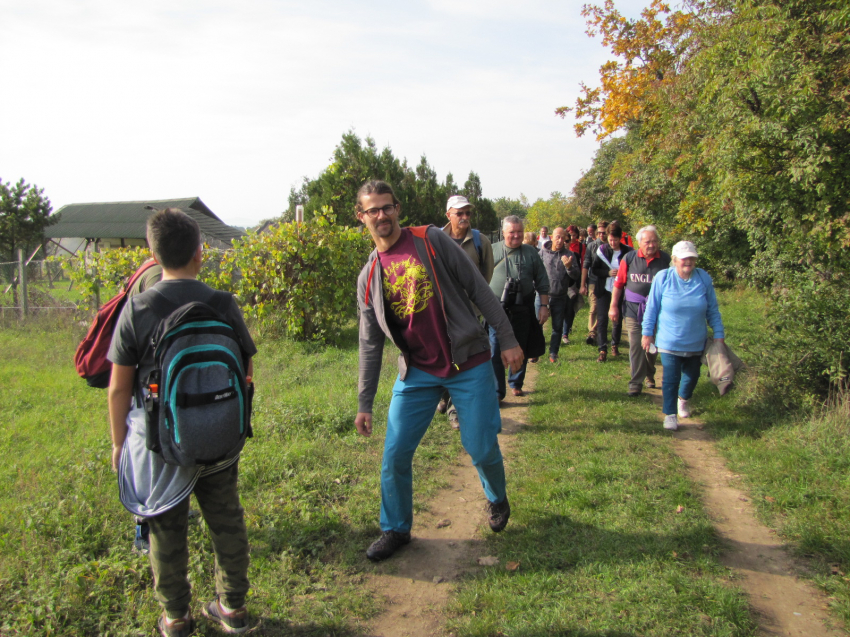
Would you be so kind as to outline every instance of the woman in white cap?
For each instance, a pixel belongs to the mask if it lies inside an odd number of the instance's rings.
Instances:
[[[690,418],[689,402],[698,381],[702,354],[708,334],[706,324],[712,327],[714,340],[723,341],[725,334],[712,280],[704,270],[695,267],[697,253],[693,243],[683,240],[674,246],[672,252],[672,267],[657,274],[652,283],[642,324],[642,347],[651,352],[656,348],[660,352],[663,369],[663,397],[664,429],[678,429],[678,418]]]

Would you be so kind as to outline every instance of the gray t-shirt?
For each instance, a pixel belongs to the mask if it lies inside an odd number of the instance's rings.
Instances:
[[[125,366],[138,367],[135,382],[136,395],[140,395],[142,384],[155,366],[154,354],[151,344],[151,339],[161,319],[159,315],[152,309],[151,304],[156,302],[158,292],[179,306],[191,302],[208,302],[215,293],[214,289],[195,279],[162,280],[152,288],[129,299],[119,317],[107,357],[112,363]],[[225,315],[242,341],[245,355],[251,357],[255,356],[257,350],[244,322],[241,311],[233,300]]]

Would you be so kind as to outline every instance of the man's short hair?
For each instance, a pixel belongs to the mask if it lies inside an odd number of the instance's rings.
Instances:
[[[504,218],[502,224],[502,230],[504,230],[507,225],[517,225],[524,226],[523,220],[519,217],[515,215],[509,215]]]
[[[588,224],[587,228],[591,228],[594,231],[598,230],[597,229],[597,224],[593,223],[589,223],[591,224]]]
[[[388,183],[382,180],[370,180],[363,184],[358,191],[356,196],[355,213],[359,213],[364,212],[361,203],[361,199],[363,196],[376,194],[380,195],[385,194],[391,195],[394,204],[398,205],[399,201],[394,193],[392,186]]]
[[[549,230],[547,226],[541,226],[540,230],[544,230],[548,233]]]
[[[660,238],[657,229],[654,225],[648,225],[639,229],[635,236],[637,241],[640,242],[643,234],[646,232],[651,232],[655,234],[656,238]]]
[[[601,220],[600,220],[597,225],[597,228],[607,228],[609,224],[607,221]]]
[[[197,222],[181,210],[176,208],[168,208],[154,212],[148,219],[146,232],[148,244],[155,257],[163,268],[174,270],[181,269],[189,264],[201,243],[200,229]]]

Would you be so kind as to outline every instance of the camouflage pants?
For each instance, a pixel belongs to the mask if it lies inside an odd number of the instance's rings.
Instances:
[[[193,490],[210,534],[215,555],[215,578],[216,592],[228,608],[238,608],[244,605],[249,585],[247,574],[249,559],[249,550],[244,515],[237,488],[238,462],[222,471],[199,478]],[[182,617],[190,606],[191,590],[188,578],[188,518],[190,497],[188,495],[182,502],[159,516],[149,518],[150,534],[150,561],[154,576],[155,596],[170,617]]]

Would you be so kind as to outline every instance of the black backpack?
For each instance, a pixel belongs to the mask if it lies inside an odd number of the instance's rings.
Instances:
[[[165,463],[183,466],[214,463],[235,457],[242,450],[246,438],[252,436],[251,415],[254,386],[246,378],[248,360],[238,334],[225,315],[231,301],[230,293],[216,291],[208,303],[194,302],[178,306],[159,293],[158,313],[161,320],[151,339],[156,366],[144,384],[143,398],[147,417],[147,448],[163,455]]]

